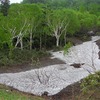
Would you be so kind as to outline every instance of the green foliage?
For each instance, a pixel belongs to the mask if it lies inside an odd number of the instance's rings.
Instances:
[[[27,62],[31,62],[33,58],[35,60],[42,57],[50,55],[46,52],[44,51],[39,51],[31,50],[33,51],[27,50],[14,49],[11,53],[9,56],[9,52],[11,52],[6,50],[4,51],[0,51],[0,66],[11,66],[15,64],[16,65],[17,64],[21,64]]]
[[[24,5],[15,4],[11,5],[11,6],[9,10],[9,15],[7,17],[3,17],[1,14],[1,18],[0,31],[3,31],[0,34],[1,38],[0,36],[1,39],[0,40],[2,40],[1,42],[3,43],[4,42],[8,43],[10,49],[11,49],[16,45],[17,41],[16,40],[14,45],[12,42],[13,42],[13,39],[20,37],[20,39],[22,38],[22,41],[24,37],[28,37],[30,34],[31,32],[33,36],[34,35],[38,35],[33,33],[37,32],[36,31],[36,28],[41,24],[42,12],[42,8],[38,5],[34,4],[30,5],[26,4]],[[19,40],[20,43],[21,40],[20,40]],[[17,12],[16,10],[17,8]]]
[[[79,30],[80,28],[80,23],[77,15],[77,11],[71,10],[73,9],[68,9],[66,13],[68,13],[66,15],[69,21],[69,24],[67,30],[68,33],[73,34]]]
[[[84,12],[82,13],[78,12],[77,14],[80,24],[80,30],[83,29],[81,30],[86,30],[86,32],[90,30],[92,30],[96,27],[97,21],[97,16],[89,13],[90,12]]]
[[[100,71],[98,72],[97,72],[94,74],[89,75],[87,78],[83,79],[81,86],[82,87],[82,91],[85,93],[90,90],[93,90],[97,88],[100,88]]]
[[[99,30],[100,28],[100,16],[98,16],[97,21],[97,26]]]
[[[70,47],[72,47],[72,43],[70,42],[68,42],[64,47],[64,54],[65,56],[68,52]]]
[[[46,3],[47,0],[23,0],[22,2],[23,4],[27,3],[31,3],[29,4],[34,3]]]
[[[77,10],[84,11],[88,11],[93,14],[100,15],[100,10],[99,12],[100,8],[100,0],[23,0],[22,4],[23,3],[42,3],[46,4],[50,7],[54,9],[63,8],[63,7],[66,8],[71,8]]]
[[[47,0],[48,4],[44,5],[46,4],[11,4],[11,5],[9,9],[8,16],[4,17],[2,13],[0,13],[0,49],[7,50],[9,50],[8,57],[4,56],[4,58],[2,62],[6,61],[7,64],[10,57],[14,59],[13,55],[15,48],[24,49],[29,49],[31,50],[35,48],[38,49],[39,49],[40,46],[40,49],[50,47],[53,47],[56,41],[56,45],[58,45],[62,42],[61,46],[63,46],[66,41],[64,36],[72,36],[73,34],[80,33],[81,35],[82,31],[84,33],[88,31],[93,30],[99,30],[100,26],[100,21],[99,14],[96,13],[96,14],[92,12],[92,8],[91,6],[91,11],[86,11],[83,0],[81,2],[78,0],[77,1],[77,4],[74,4],[75,1],[76,3],[76,0],[70,0],[72,1],[66,0],[52,0],[54,1]],[[79,11],[76,10],[75,5],[78,5],[79,6]],[[56,5],[56,3],[58,4],[56,8],[51,8],[51,6]],[[69,5],[70,5],[68,8],[64,6]],[[41,2],[43,1],[39,0],[37,1]],[[96,11],[99,10],[97,9],[93,10]],[[52,2],[55,2],[53,5]],[[81,5],[80,7],[79,5],[80,3]],[[6,43],[6,47],[5,49],[5,45]],[[93,6],[93,4],[90,5]],[[63,1],[63,5],[62,3]],[[73,4],[73,8],[72,6]]]
[[[80,29],[86,30],[90,30],[95,28],[96,26],[99,30],[99,16],[97,19],[96,15],[90,14],[91,13],[84,11],[83,13],[72,9],[68,9],[64,8],[60,9],[52,9],[49,7],[45,5],[41,4],[12,4],[9,10],[9,15],[6,17],[4,17],[1,13],[0,16],[0,47],[2,47],[4,43],[7,43],[9,47],[11,50],[16,47],[17,40],[17,39],[19,35],[21,40],[22,39],[23,47],[23,48],[27,48],[25,47],[26,45],[28,49],[30,45],[31,42],[31,48],[35,46],[33,45],[36,44],[41,47],[43,46],[40,44],[45,44],[44,41],[44,36],[47,36],[47,39],[49,35],[54,36],[55,29],[57,31],[57,35],[60,37],[65,34],[74,34],[83,30]],[[37,38],[40,43],[34,43],[34,38]],[[20,39],[19,42],[17,45],[17,47],[21,47],[21,41]],[[32,37],[32,41],[29,40],[31,34],[32,34],[31,39]],[[46,44],[49,44],[50,41],[46,41],[46,38],[45,41],[47,42]],[[65,37],[62,37],[62,41],[64,38]],[[49,21],[51,23],[48,23],[48,19]],[[16,41],[13,42],[13,40],[16,40]],[[26,39],[25,41],[23,40]],[[73,2],[72,0],[71,2]],[[40,40],[41,38],[41,42]],[[57,39],[57,36],[56,37]]]
[[[9,4],[9,0],[2,0],[1,3],[1,11],[5,17],[6,16],[8,15],[8,10],[10,6]]]

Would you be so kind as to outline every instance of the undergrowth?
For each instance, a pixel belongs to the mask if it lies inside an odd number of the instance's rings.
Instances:
[[[81,84],[81,87],[82,93],[77,96],[79,97],[75,100],[100,100],[100,71],[98,72],[97,72],[94,74],[89,75],[89,76],[84,79],[83,80]]]
[[[50,55],[45,51],[41,51],[31,50],[33,51],[27,50],[23,50],[15,49],[11,52],[8,50],[0,50],[0,67],[3,66],[9,66],[17,64],[21,64],[27,62],[32,62],[32,59],[36,59],[39,58]]]

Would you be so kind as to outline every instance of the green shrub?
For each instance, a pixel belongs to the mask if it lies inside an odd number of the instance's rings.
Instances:
[[[94,90],[92,89],[100,88],[100,71],[98,72],[97,72],[94,74],[89,75],[87,78],[83,79],[83,80],[81,85],[83,93],[85,93],[89,90]]]
[[[34,60],[41,57],[48,56],[49,54],[45,51],[38,51],[34,50],[30,51],[31,50],[25,50],[15,49],[11,51],[6,50],[8,51],[4,50],[6,51],[0,51],[0,66],[8,66],[16,64],[21,64],[25,62],[31,62],[34,58]]]
[[[70,42],[69,42],[64,46],[64,55],[68,53],[69,48],[72,47],[72,43]]]

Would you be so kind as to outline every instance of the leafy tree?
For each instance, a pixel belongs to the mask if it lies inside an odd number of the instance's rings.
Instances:
[[[75,33],[76,29],[77,31],[79,27],[80,27],[77,16],[76,15],[74,11],[73,10],[65,9],[56,9],[58,10],[53,10],[50,14],[50,11],[47,17],[48,25],[50,29],[53,36],[55,36],[56,40],[56,44],[57,48],[59,45],[59,41],[62,34],[71,33],[71,34]]]
[[[78,16],[80,23],[81,27],[81,31],[86,32],[90,30],[93,30],[94,29],[96,25],[96,21],[97,17],[95,15],[91,14],[88,12],[80,13],[79,11]]]
[[[6,16],[8,15],[8,10],[10,6],[9,3],[10,3],[9,0],[1,0],[1,11],[5,17]]]
[[[57,48],[59,45],[59,41],[61,34],[62,36],[63,31],[65,31],[66,27],[67,27],[69,23],[68,21],[66,26],[65,24],[66,20],[66,17],[62,16],[64,15],[64,12],[61,10],[53,10],[53,11],[48,13],[47,17],[48,25],[50,29],[52,34],[50,35],[55,36],[56,40],[56,44]]]
[[[97,13],[93,13],[92,5],[91,4],[91,9],[90,11],[86,11],[83,0],[82,1],[82,3],[79,2],[79,0],[70,0],[72,1],[66,0],[53,0],[53,1],[47,0],[48,4],[49,2],[56,2],[58,3],[58,7],[52,9],[50,6],[48,7],[49,4],[48,5],[40,4],[12,4],[9,10],[9,15],[5,19],[1,12],[0,22],[1,26],[0,29],[1,33],[0,33],[2,40],[1,38],[2,42],[4,40],[9,44],[9,48],[13,43],[14,48],[19,47],[23,50],[23,48],[27,48],[25,46],[31,50],[34,43],[34,38],[38,39],[38,43],[35,44],[38,45],[40,44],[40,48],[42,48],[42,44],[47,44],[51,41],[47,41],[48,37],[52,38],[50,39],[55,39],[54,42],[56,39],[56,46],[59,46],[60,44],[59,42],[65,41],[65,45],[66,43],[67,35],[65,34],[72,34],[83,31],[86,32],[93,29],[98,28],[99,30],[99,13],[97,8],[93,10],[96,12],[97,10]],[[69,8],[71,9],[65,8],[63,8],[63,7],[67,5],[67,4],[71,4],[73,5],[73,7],[70,5]],[[75,7],[76,4],[79,8],[79,11],[73,9],[77,9]],[[77,4],[73,3],[77,1]],[[6,39],[5,37],[6,35],[8,35]],[[43,42],[46,40],[46,43]],[[63,1],[63,5],[61,2]],[[78,4],[82,4],[80,6]],[[55,5],[57,3],[53,4]],[[59,1],[59,3],[57,2]],[[98,20],[97,18],[98,16]],[[5,34],[6,32],[7,34]],[[3,38],[4,35],[4,39]],[[62,8],[61,7],[62,5]],[[95,14],[97,15],[94,15]],[[8,42],[9,41],[11,42]]]
[[[30,36],[30,43],[29,44],[30,44],[30,50],[32,50],[33,39],[34,37],[38,36],[39,31],[41,32],[42,35],[42,30],[41,29],[42,29],[42,18],[43,18],[42,16],[43,16],[42,8],[40,7],[40,5],[32,5],[32,8],[30,9],[31,13],[29,12],[28,13],[30,13],[30,14],[28,14],[27,18],[28,18],[29,27],[27,31],[29,33]],[[30,5],[29,5],[30,6]],[[34,12],[33,12],[34,11]],[[41,31],[40,30],[41,30]],[[36,33],[36,34],[35,34]]]
[[[65,8],[69,8],[79,10],[81,9],[82,12],[82,8],[84,11],[89,11],[89,12],[98,14],[99,13],[100,14],[99,12],[100,8],[100,0],[23,0],[22,4],[23,3],[45,3],[50,7],[54,9],[65,7]]]
[[[100,31],[100,16],[98,16],[97,21],[97,30]]]
[[[38,26],[41,22],[42,10],[40,6],[35,4],[30,5],[28,4],[23,5],[21,4],[22,5],[17,4],[13,4],[10,9],[10,16],[12,16],[13,23],[12,24],[14,28],[16,33],[13,34],[15,34],[15,38],[17,38],[17,40],[15,46],[16,47],[20,44],[22,50],[23,48],[23,38],[26,38],[26,36],[29,40],[30,50],[32,49],[33,39],[33,37],[36,35],[33,33],[36,33],[36,30]],[[16,22],[14,25],[15,20]],[[16,10],[17,7],[17,12]]]
[[[100,15],[100,10],[99,12],[100,8],[100,4],[93,3],[91,4],[90,4],[88,8],[89,8],[89,12],[92,14],[94,14],[98,16]]]
[[[23,0],[22,3],[46,3],[46,0]]]

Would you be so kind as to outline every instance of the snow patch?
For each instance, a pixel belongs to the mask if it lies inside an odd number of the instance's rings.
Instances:
[[[48,95],[52,95],[56,94],[61,91],[61,90],[69,85],[82,79],[89,75],[89,72],[93,72],[99,70],[100,70],[100,59],[98,59],[98,55],[99,49],[95,42],[94,41],[98,39],[100,39],[100,37],[94,37],[93,36],[92,41],[85,42],[82,44],[75,46],[71,47],[68,54],[64,56],[63,53],[63,51],[53,52],[50,53],[53,55],[52,59],[55,58],[56,58],[60,59],[66,63],[67,64],[59,64],[55,65],[47,66],[44,68],[36,69],[28,71],[16,73],[8,73],[0,74],[0,83],[3,84],[10,86],[17,89],[21,91],[32,93],[36,95],[41,95],[45,92],[48,92]],[[84,63],[84,65],[81,65],[81,68],[75,68],[72,66],[69,65],[75,63]]]

